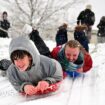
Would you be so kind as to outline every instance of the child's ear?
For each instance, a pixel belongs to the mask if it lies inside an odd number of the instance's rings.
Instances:
[[[29,56],[29,60],[32,60],[32,58],[33,57]]]
[[[31,64],[33,60],[31,56],[29,56],[29,60],[31,61]]]

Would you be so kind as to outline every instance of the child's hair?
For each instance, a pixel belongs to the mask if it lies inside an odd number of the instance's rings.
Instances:
[[[32,57],[27,51],[21,50],[17,50],[13,52],[10,57],[13,63],[14,63],[14,60],[25,58],[23,57],[26,55],[32,58]]]
[[[65,47],[68,46],[72,48],[77,48],[77,47],[81,50],[82,47],[80,43],[76,40],[72,40],[68,41],[65,45]]]
[[[85,54],[86,52],[85,48],[76,40],[72,40],[68,41],[65,45],[64,49],[67,47],[65,46],[69,46],[71,48],[79,48],[81,52]]]

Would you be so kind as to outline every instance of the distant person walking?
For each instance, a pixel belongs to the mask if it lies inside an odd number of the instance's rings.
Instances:
[[[8,32],[7,32],[10,27],[10,23],[7,18],[8,15],[6,11],[5,10],[2,14],[2,20],[0,20],[0,37],[7,38],[5,37],[9,37],[8,34]]]
[[[67,24],[65,23],[61,26],[60,26],[58,30],[55,38],[56,42],[56,44],[57,46],[65,44],[68,40],[67,33]]]
[[[87,5],[85,10],[81,11],[78,17],[77,18],[77,24],[86,24],[87,26],[87,31],[86,32],[89,43],[91,39],[91,37],[92,25],[93,27],[95,20],[95,15],[93,11],[92,10],[91,11],[92,7],[91,5]]]

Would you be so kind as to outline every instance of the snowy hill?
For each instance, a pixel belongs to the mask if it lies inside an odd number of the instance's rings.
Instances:
[[[53,105],[105,105],[104,96],[105,98],[105,72],[104,68],[105,60],[105,44],[98,44],[95,46],[94,44],[90,44],[89,46],[90,48],[90,52],[93,59],[93,68],[88,72],[80,77],[74,79],[69,77],[65,78],[65,79],[62,83],[62,85],[60,89],[56,92],[52,94],[39,96],[35,96],[31,97],[23,96],[16,92],[9,82],[7,77],[2,77],[0,73],[0,105],[48,105],[46,104]],[[8,50],[9,44],[11,40],[12,39],[4,39],[0,38],[0,60],[4,58],[5,58],[9,59],[9,55]],[[55,46],[55,43],[51,41],[45,41],[46,43],[50,48],[51,51],[54,46]]]

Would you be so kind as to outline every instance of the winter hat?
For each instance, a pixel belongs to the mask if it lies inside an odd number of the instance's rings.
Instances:
[[[91,11],[92,7],[89,3],[87,6],[86,4],[86,9],[90,9]]]

